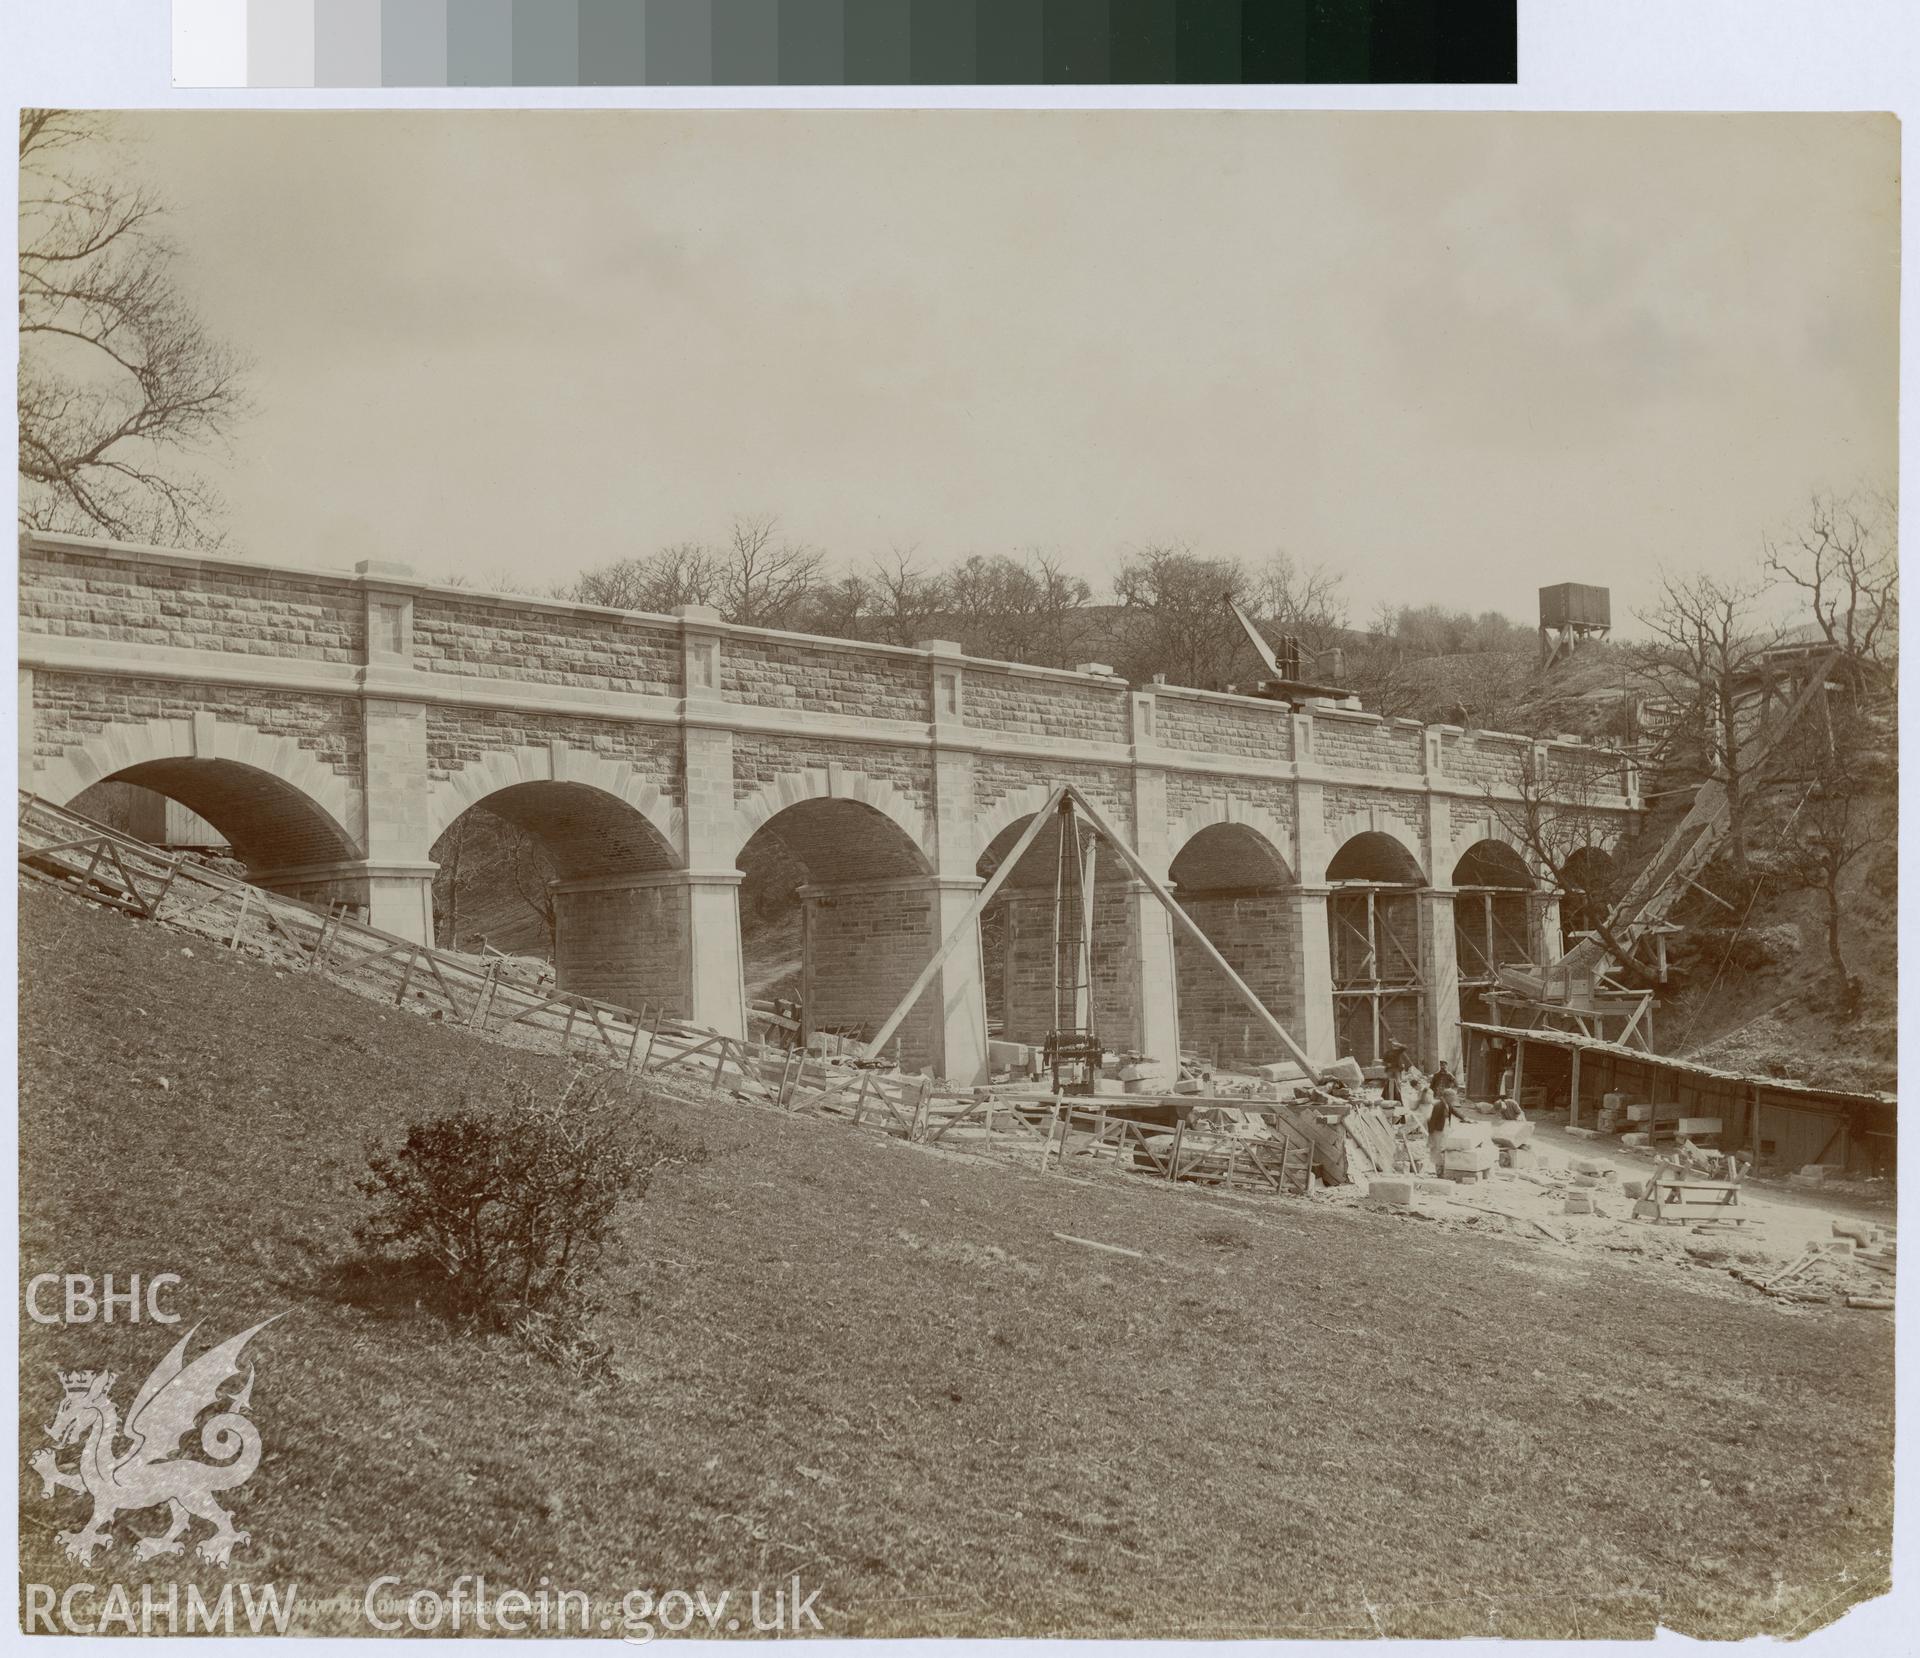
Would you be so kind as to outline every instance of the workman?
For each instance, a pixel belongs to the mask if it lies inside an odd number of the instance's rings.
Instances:
[[[1443,1132],[1451,1121],[1467,1122],[1466,1118],[1447,1098],[1436,1094],[1433,1106],[1428,1118],[1428,1132],[1430,1140]]]
[[[1387,1099],[1396,1101],[1400,1099],[1401,1082],[1404,1074],[1410,1067],[1411,1058],[1404,1045],[1396,1041],[1384,1052],[1383,1059],[1387,1072],[1384,1092]]]
[[[1503,1096],[1510,1092],[1512,1082],[1514,1049],[1511,1042],[1504,1038],[1492,1038],[1489,1044],[1489,1072],[1497,1081],[1495,1092],[1497,1096]]]

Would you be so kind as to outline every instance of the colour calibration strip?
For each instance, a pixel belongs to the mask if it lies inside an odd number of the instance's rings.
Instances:
[[[1517,0],[173,0],[173,83],[181,87],[547,87],[1514,83],[1517,78]]]

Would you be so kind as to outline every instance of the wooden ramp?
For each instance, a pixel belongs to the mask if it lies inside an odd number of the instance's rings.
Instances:
[[[699,1027],[661,1008],[617,1006],[551,987],[524,984],[492,962],[399,938],[346,914],[268,891],[182,856],[169,854],[24,792],[19,815],[19,860],[22,873],[232,950],[264,958],[480,1035],[643,1076],[682,1077],[753,1104],[950,1150],[1019,1162],[1045,1173],[1107,1165],[1135,1175],[1253,1193],[1300,1195],[1349,1178],[1346,1135],[1289,1105],[1170,1096],[1164,1100],[1003,1096],[984,1090],[943,1090],[930,1078],[890,1075],[877,1065],[824,1058]],[[1160,1105],[1172,1113],[1172,1125],[1138,1121],[1139,1108]]]

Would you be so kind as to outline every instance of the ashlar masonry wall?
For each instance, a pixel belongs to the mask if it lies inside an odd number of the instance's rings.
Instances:
[[[1451,945],[1449,874],[1527,764],[1568,787],[1564,809],[1616,839],[1638,819],[1637,779],[1588,749],[1248,698],[970,658],[946,641],[906,649],[731,626],[698,607],[661,617],[423,582],[407,567],[365,560],[350,572],[37,534],[21,542],[19,688],[22,786],[64,804],[101,779],[136,777],[212,821],[270,885],[364,905],[377,925],[410,938],[432,937],[433,844],[463,810],[511,799],[513,820],[573,856],[555,894],[562,984],[735,1031],[745,1025],[738,898],[740,853],[754,834],[787,832],[797,808],[830,803],[830,830],[804,846],[810,882],[839,896],[813,911],[812,1002],[821,1021],[878,1024],[941,939],[963,923],[994,837],[1017,828],[1062,780],[1077,786],[1160,880],[1193,837],[1223,822],[1263,837],[1292,883],[1272,900],[1188,896],[1203,925],[1316,1053],[1333,1042],[1326,926],[1327,866],[1359,833],[1392,836],[1422,873],[1430,936]],[[1137,880],[1102,882],[1095,1013],[1109,1041],[1153,1054],[1169,1076],[1180,1047],[1256,1057],[1256,1041]],[[960,945],[902,1034],[903,1052],[965,1082],[985,1070],[984,987],[977,942]],[[1012,892],[1008,1029],[1037,1040],[1052,1022],[1050,891],[1039,903]],[[1433,1016],[1450,1020],[1451,950],[1435,945]],[[929,884],[877,890],[906,871]]]
[[[936,891],[923,881],[915,885],[881,883],[867,888],[804,888],[802,1006],[810,1028],[875,1034],[939,945]],[[894,1037],[903,1067],[913,1071],[932,1066],[939,1049],[937,998],[927,994],[909,1014]]]
[[[1242,894],[1197,894],[1182,898],[1182,906],[1239,975],[1291,1033],[1300,1030],[1305,987],[1302,981],[1297,908],[1280,892],[1251,892]],[[1248,1068],[1288,1057],[1198,945],[1183,933],[1175,933],[1175,952],[1182,1040],[1187,1052],[1229,1068]]]

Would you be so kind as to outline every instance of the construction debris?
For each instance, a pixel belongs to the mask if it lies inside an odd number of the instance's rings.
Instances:
[[[1290,1060],[1252,1076],[1189,1076],[1185,1086],[1210,1092],[1114,1093],[1066,1098],[1024,1080],[999,1088],[947,1089],[878,1060],[740,1040],[658,1013],[620,1008],[517,980],[515,974],[380,932],[353,918],[299,902],[135,844],[65,811],[26,797],[21,818],[22,874],[94,898],[115,897],[132,913],[182,931],[201,946],[255,955],[277,971],[319,974],[351,990],[462,1026],[487,1039],[580,1052],[678,1091],[730,1094],[750,1104],[862,1128],[931,1149],[997,1157],[1037,1173],[1150,1179],[1266,1195],[1327,1195],[1466,1225],[1504,1224],[1561,1245],[1623,1250],[1723,1272],[1782,1303],[1889,1310],[1897,1253],[1890,1225],[1844,1216],[1783,1268],[1763,1240],[1738,1233],[1741,1182],[1702,1171],[1712,1154],[1684,1145],[1646,1180],[1620,1181],[1618,1167],[1602,1158],[1545,1156],[1530,1123],[1456,1121],[1429,1142],[1420,1108],[1381,1100],[1353,1061],[1311,1074]],[[1683,1236],[1606,1211],[1597,1199],[1620,1189],[1648,1219],[1674,1220],[1673,1193],[1707,1200],[1711,1216]],[[1059,1233],[1061,1241],[1113,1253],[1139,1253]],[[1724,1245],[1698,1235],[1724,1231]]]

